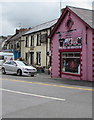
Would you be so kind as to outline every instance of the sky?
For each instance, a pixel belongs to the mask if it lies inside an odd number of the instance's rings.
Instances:
[[[60,17],[60,8],[62,8],[66,7],[66,5],[77,7],[85,8],[88,9],[92,9],[92,4],[93,0],[6,0],[0,0],[0,36],[4,36],[11,35],[15,34],[15,30],[17,29],[24,28],[31,28],[35,26],[52,20],[56,19]],[[60,1],[61,1],[61,5],[60,2]]]

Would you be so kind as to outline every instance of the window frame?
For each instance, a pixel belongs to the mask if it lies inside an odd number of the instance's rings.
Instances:
[[[41,33],[38,33],[37,36],[37,46],[41,46]]]
[[[70,51],[62,51],[61,54],[61,74],[71,75],[76,76],[81,76],[81,60],[80,62],[81,56],[81,51],[80,50],[78,51],[72,51],[74,52]],[[80,65],[79,70],[78,72],[67,72],[62,70],[63,68],[63,61],[65,57],[62,57],[63,52],[64,53],[79,53],[79,57],[70,57],[70,59],[75,58],[73,59],[77,58],[76,59],[78,58],[80,63],[78,64]],[[69,58],[68,56],[66,59]]]
[[[28,47],[29,45],[29,36],[26,36],[25,45],[25,47]]]
[[[30,46],[34,46],[34,35],[31,35],[31,41]]]
[[[36,63],[37,65],[41,65],[41,52],[36,52]]]

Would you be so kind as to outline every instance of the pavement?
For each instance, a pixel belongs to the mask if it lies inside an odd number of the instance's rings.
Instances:
[[[73,85],[82,86],[86,87],[90,87],[94,88],[94,80],[93,82],[89,81],[81,80],[75,80],[63,78],[51,78],[51,76],[44,73],[38,73],[43,77],[49,78],[47,79],[49,80],[45,79],[44,78],[44,82],[48,82],[49,81],[54,82],[58,84],[59,82],[59,84],[62,83],[60,84]]]

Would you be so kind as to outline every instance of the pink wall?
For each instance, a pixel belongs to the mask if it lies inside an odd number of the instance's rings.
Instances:
[[[80,80],[87,80],[91,81],[93,80],[92,75],[92,63],[93,65],[92,60],[92,29],[88,27],[87,32],[86,29],[86,24],[83,23],[81,19],[80,19],[75,15],[73,14],[75,13],[71,13],[71,17],[74,23],[72,27],[72,29],[75,29],[83,31],[82,34],[82,66],[81,70],[82,68],[82,73],[81,77],[76,76],[64,75],[62,73],[62,77],[67,78],[75,79]],[[51,41],[52,41],[51,45],[52,57],[52,77],[60,77],[60,62],[59,43],[58,35],[57,34],[53,34],[55,35],[53,36]],[[61,23],[56,32],[60,31],[64,32],[68,30],[67,29],[65,25],[68,18],[68,15],[66,15],[66,16],[62,22]],[[86,32],[87,34],[87,45],[86,42]]]

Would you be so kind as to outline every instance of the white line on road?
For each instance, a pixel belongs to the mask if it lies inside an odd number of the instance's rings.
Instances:
[[[17,91],[10,90],[6,89],[0,88],[0,90],[8,92],[15,93],[19,94],[32,96],[42,98],[51,99],[61,101],[65,101],[65,99],[52,97],[41,95],[34,94],[21,92]]]

